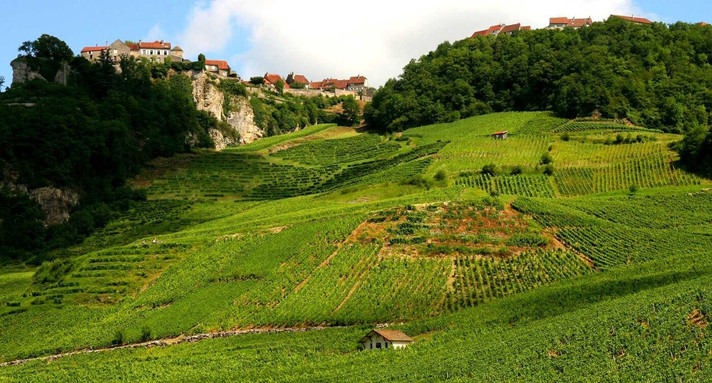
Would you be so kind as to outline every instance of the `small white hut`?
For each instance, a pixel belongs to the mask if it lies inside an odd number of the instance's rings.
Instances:
[[[371,349],[392,348],[397,349],[404,348],[414,341],[414,340],[402,332],[397,330],[390,330],[374,329],[359,341],[366,350]]]

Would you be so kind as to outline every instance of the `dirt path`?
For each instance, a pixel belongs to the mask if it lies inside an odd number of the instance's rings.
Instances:
[[[144,342],[100,348],[92,349],[86,349],[44,356],[9,361],[0,363],[0,367],[18,365],[33,361],[52,361],[59,358],[77,355],[112,351],[113,350],[143,348],[161,347],[175,345],[183,343],[190,343],[208,339],[223,338],[241,335],[252,334],[315,331],[327,329],[342,328],[346,326],[314,326],[312,327],[286,328],[260,328],[209,333],[204,333],[186,336],[181,336],[174,338],[162,339]]]

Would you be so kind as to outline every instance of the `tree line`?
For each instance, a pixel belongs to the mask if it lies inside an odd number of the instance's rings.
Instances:
[[[388,81],[375,95],[365,114],[368,123],[377,129],[391,131],[448,121],[491,112],[512,111],[549,110],[562,117],[588,116],[597,111],[607,118],[626,118],[633,122],[650,128],[679,133],[688,131],[691,127],[708,125],[712,105],[712,27],[684,23],[639,25],[620,19],[613,19],[587,28],[577,29],[524,31],[515,35],[481,36],[452,43],[442,43],[433,51],[407,64],[399,78]]]

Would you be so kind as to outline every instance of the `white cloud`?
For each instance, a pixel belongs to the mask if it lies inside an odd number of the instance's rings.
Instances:
[[[161,28],[159,25],[154,25],[143,38],[143,41],[153,41],[166,39],[165,34],[165,33]]]
[[[513,0],[486,1],[474,0],[407,1],[369,0],[348,3],[330,0],[214,0],[198,2],[189,17],[188,25],[179,41],[190,58],[201,52],[231,56],[230,62],[243,77],[263,74],[268,71],[284,75],[292,71],[304,74],[313,81],[326,77],[344,77],[357,74],[367,75],[373,85],[381,85],[389,78],[398,76],[409,60],[427,53],[445,40],[454,41],[470,36],[472,32],[500,23],[520,23],[538,28],[548,25],[548,18],[553,16],[588,17],[601,20],[613,13],[644,15],[630,0],[559,0],[547,1]],[[247,40],[252,45],[246,52],[231,51],[227,45],[237,29],[248,32]]]

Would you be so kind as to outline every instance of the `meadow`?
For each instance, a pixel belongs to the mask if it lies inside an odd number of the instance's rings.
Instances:
[[[288,329],[324,326],[322,331],[251,334],[164,347],[117,350],[0,367],[0,381],[85,380],[350,381],[366,377],[375,381],[492,380],[708,380],[712,361],[709,339],[712,230],[712,194],[709,181],[679,168],[670,145],[682,137],[611,121],[565,121],[541,112],[491,114],[384,136],[328,124],[218,152],[204,151],[158,162],[134,183],[146,189],[148,198],[56,260],[36,268],[11,264],[0,271],[0,362],[77,350],[236,329]],[[398,328],[417,339],[406,351],[358,351],[358,339],[375,325]],[[506,129],[510,136],[496,141],[490,134]]]

